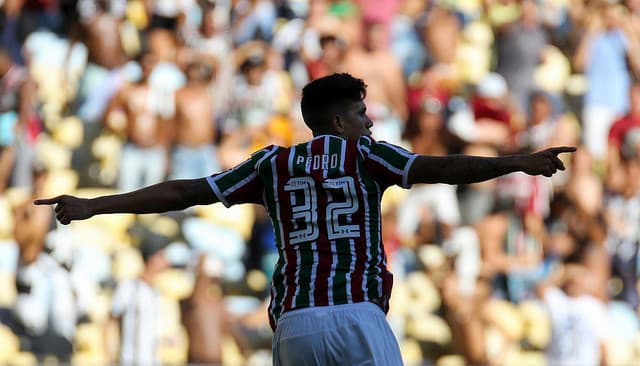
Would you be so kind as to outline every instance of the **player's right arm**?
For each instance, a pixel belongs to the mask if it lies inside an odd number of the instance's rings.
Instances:
[[[34,200],[35,205],[56,205],[55,211],[57,219],[63,224],[68,224],[74,220],[83,220],[99,214],[120,213],[145,214],[150,213],[160,213],[169,211],[180,210],[196,205],[210,204],[220,201],[211,189],[206,178],[187,180],[173,180],[160,183],[126,193],[102,196],[94,198],[81,198],[69,195],[63,195],[52,198]]]

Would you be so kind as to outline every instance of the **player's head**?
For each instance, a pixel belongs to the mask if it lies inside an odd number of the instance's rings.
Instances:
[[[331,134],[351,139],[355,139],[363,135],[370,136],[372,123],[366,113],[366,107],[364,100],[366,93],[366,84],[362,80],[345,73],[331,75],[314,80],[305,86],[302,91],[301,109],[304,121],[312,131],[314,135]]]

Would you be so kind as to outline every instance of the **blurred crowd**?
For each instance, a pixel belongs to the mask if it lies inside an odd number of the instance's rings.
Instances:
[[[299,111],[300,90],[308,81],[335,72],[348,72],[368,83],[367,105],[376,139],[389,141],[424,155],[468,154],[494,156],[534,151],[553,145],[578,146],[577,153],[563,155],[567,169],[551,178],[512,174],[491,181],[468,185],[415,185],[411,190],[391,189],[382,201],[384,246],[395,278],[389,317],[407,365],[627,365],[640,363],[640,335],[638,290],[640,217],[640,0],[0,0],[0,364],[27,365],[38,363],[173,365],[183,364],[270,365],[271,332],[266,313],[270,277],[276,254],[272,227],[262,207],[248,205],[225,209],[221,204],[158,215],[104,215],[66,226],[56,224],[52,207],[31,205],[33,199],[67,193],[86,197],[128,191],[168,179],[199,178],[231,167],[265,144],[289,145],[310,138]]]

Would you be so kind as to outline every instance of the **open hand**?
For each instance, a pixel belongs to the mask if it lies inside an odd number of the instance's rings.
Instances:
[[[67,195],[63,195],[48,199],[39,199],[34,201],[34,204],[39,205],[51,205],[55,204],[56,217],[59,222],[65,225],[69,224],[72,220],[83,220],[93,216],[90,209],[88,199],[85,199]]]
[[[538,152],[523,156],[523,164],[522,171],[530,175],[543,175],[549,178],[559,170],[565,170],[565,167],[563,163],[557,156],[561,153],[572,152],[576,151],[576,147],[561,146],[563,147],[553,147]]]

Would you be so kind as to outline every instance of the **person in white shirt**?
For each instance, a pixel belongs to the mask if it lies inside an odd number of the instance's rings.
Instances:
[[[159,236],[150,236],[143,239],[140,245],[141,252],[145,265],[143,272],[138,278],[119,283],[113,294],[110,318],[105,331],[105,340],[110,343],[111,333],[115,327],[119,327],[119,348],[111,344],[106,345],[109,357],[113,360],[114,347],[118,349],[117,363],[123,365],[142,365],[149,366],[161,364],[158,353],[158,347],[160,339],[159,322],[161,318],[160,310],[162,298],[160,292],[152,285],[156,275],[171,266],[164,253],[166,242]]]
[[[550,318],[552,329],[551,339],[547,351],[548,366],[573,366],[606,365],[605,345],[610,336],[610,321],[606,304],[601,300],[592,295],[592,284],[596,283],[595,275],[584,266],[577,264],[569,264],[538,287],[538,294],[546,306]]]

